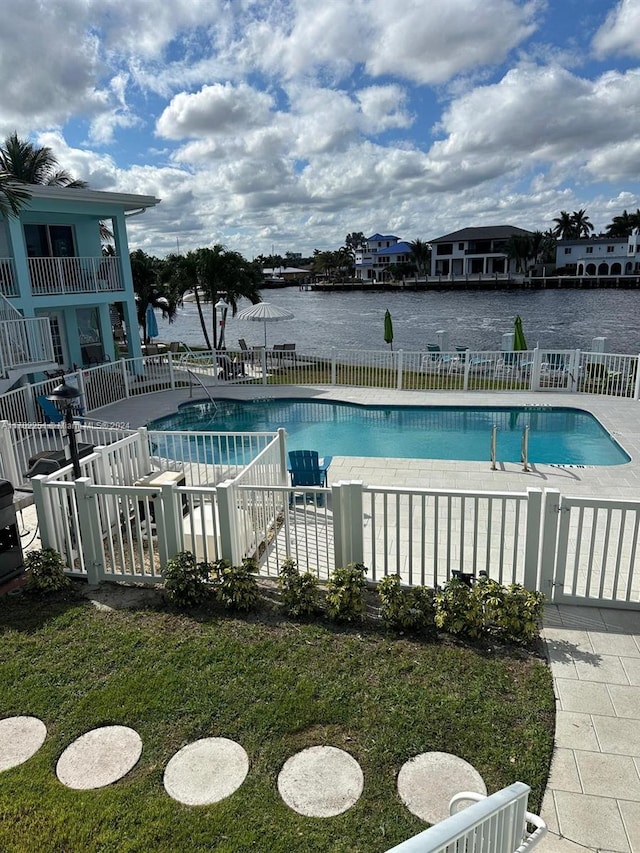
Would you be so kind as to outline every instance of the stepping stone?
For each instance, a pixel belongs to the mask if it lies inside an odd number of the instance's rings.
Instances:
[[[42,745],[46,737],[47,731],[45,724],[37,718],[29,716],[16,716],[0,720],[0,772],[22,764],[34,755]]]
[[[407,761],[400,770],[397,783],[398,793],[403,802],[414,815],[431,824],[436,823],[449,817],[449,803],[453,796],[465,790],[487,795],[486,786],[482,778],[472,765],[455,755],[439,752],[427,752]]]
[[[163,781],[165,789],[172,798],[187,805],[206,805],[218,802],[234,793],[244,781],[249,771],[249,759],[243,747],[230,739],[215,737],[199,740],[182,748],[171,758],[166,767]]]
[[[142,740],[136,731],[128,727],[114,725],[98,728],[85,733],[66,748],[57,762],[56,774],[61,783],[72,789],[85,790],[103,787],[115,782],[124,776],[135,766],[142,752]]]
[[[285,803],[298,813],[311,817],[331,817],[342,813],[354,805],[362,794],[364,783],[363,773],[358,763],[349,753],[331,746],[314,746],[306,749],[289,758],[285,763],[278,777],[278,790]]]

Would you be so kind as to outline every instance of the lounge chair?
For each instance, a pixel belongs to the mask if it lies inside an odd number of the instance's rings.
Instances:
[[[427,344],[428,355],[425,355],[422,359],[422,369],[427,372],[440,373],[445,369],[449,371],[454,367],[454,365],[459,363],[457,357],[442,353],[440,346],[437,344]]]
[[[331,456],[319,458],[317,451],[309,450],[289,451],[289,465],[288,469],[291,480],[291,486],[295,488],[299,486],[327,486],[327,472],[332,460]],[[323,494],[317,494],[317,506],[323,506]],[[314,493],[303,493],[303,499],[308,500],[314,498]],[[292,491],[289,502],[291,506],[294,501],[295,493]]]
[[[621,372],[610,370],[603,362],[588,362],[585,366],[585,374],[581,390],[593,393],[616,393],[620,391],[623,378]]]

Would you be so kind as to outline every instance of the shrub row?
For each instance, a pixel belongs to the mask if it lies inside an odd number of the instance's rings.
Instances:
[[[543,593],[529,591],[518,584],[504,586],[486,577],[464,580],[456,576],[436,591],[423,586],[404,587],[398,574],[382,578],[375,589],[380,618],[388,628],[432,638],[440,631],[465,638],[498,637],[510,642],[531,642],[537,635],[541,625],[544,600]],[[226,561],[198,562],[192,552],[180,552],[168,562],[163,574],[166,599],[181,609],[198,608],[213,599],[228,609],[245,612],[257,609],[261,600],[257,577],[258,565],[254,559],[244,559],[240,566],[230,566]],[[325,612],[329,619],[342,622],[359,622],[365,618],[366,567],[361,564],[351,564],[332,572],[325,591]],[[282,604],[287,614],[295,618],[313,616],[321,611],[321,592],[317,577],[309,572],[300,572],[294,560],[283,561],[279,577]],[[29,574],[29,588],[41,593],[61,591],[69,587],[62,559],[52,548],[29,553],[25,561]]]
[[[390,575],[379,581],[376,590],[380,617],[388,628],[432,638],[440,631],[466,638],[498,637],[510,642],[529,642],[537,636],[541,625],[544,600],[543,593],[529,591],[517,583],[506,587],[484,576],[470,583],[456,577],[434,591],[424,586],[404,587],[398,575]],[[241,566],[233,567],[224,562],[198,563],[191,552],[182,552],[169,562],[164,573],[166,597],[178,607],[187,608],[201,605],[212,595],[229,609],[247,611],[258,607],[260,595],[256,577],[257,565],[255,560],[245,559]],[[329,619],[342,622],[360,622],[365,616],[366,567],[360,563],[333,570],[326,587],[325,612]],[[320,613],[321,592],[317,577],[309,572],[300,572],[293,560],[287,560],[282,564],[279,579],[282,604],[287,614],[296,618]]]

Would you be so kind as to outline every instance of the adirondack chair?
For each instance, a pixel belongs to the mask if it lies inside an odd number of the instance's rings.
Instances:
[[[42,410],[45,418],[45,423],[61,423],[64,419],[64,413],[50,400],[44,395],[38,395],[36,398],[38,404]],[[82,417],[84,413],[83,409],[75,404],[72,408],[72,410],[74,417],[78,416]]]
[[[289,465],[288,469],[291,479],[291,486],[295,488],[299,486],[327,486],[327,472],[332,460],[331,456],[319,458],[317,451],[307,450],[289,451]],[[303,492],[303,500],[314,500],[314,493]],[[322,494],[317,494],[317,505],[322,507],[324,500]],[[290,506],[295,500],[295,491],[290,494]]]

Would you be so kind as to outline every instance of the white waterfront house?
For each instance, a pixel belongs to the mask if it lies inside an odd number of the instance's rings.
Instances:
[[[503,275],[515,272],[515,260],[508,257],[507,246],[512,236],[532,236],[532,232],[512,225],[499,225],[493,226],[469,227],[450,233],[429,241],[432,245],[431,276],[452,276]]]
[[[386,278],[389,267],[395,264],[410,263],[413,259],[413,253],[410,245],[395,235],[384,235],[377,233],[366,239],[366,246],[356,251],[355,256],[355,277],[360,280],[373,281],[382,281]]]
[[[640,274],[640,229],[635,229],[630,237],[601,237],[585,239],[559,240],[556,249],[556,269],[564,269],[567,274],[581,276],[607,276],[636,275]]]
[[[116,359],[118,354],[113,330],[114,318],[121,318],[130,332],[138,329],[130,264],[126,221],[128,216],[141,213],[159,202],[155,197],[43,185],[29,185],[30,200],[25,203],[18,215],[0,219],[0,393],[27,377],[35,378],[44,370],[89,366]],[[115,254],[103,255],[101,242],[101,222],[114,234]],[[141,356],[139,335],[129,334],[129,355]]]

